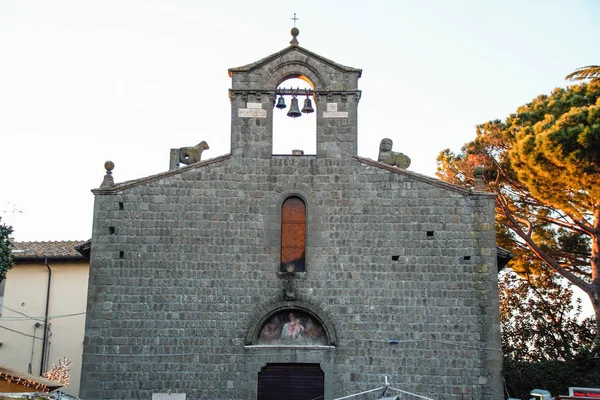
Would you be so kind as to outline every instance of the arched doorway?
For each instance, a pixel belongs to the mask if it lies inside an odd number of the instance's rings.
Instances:
[[[245,367],[250,377],[247,381],[249,400],[287,399],[322,400],[326,397],[333,398],[335,369],[335,344],[337,340],[334,327],[324,311],[316,305],[298,301],[285,301],[259,307],[264,311],[256,314],[248,329],[244,349],[246,356]]]
[[[258,383],[258,400],[305,400],[322,399],[324,395],[324,374],[319,365],[320,364],[306,364],[275,363],[268,364],[259,372]]]

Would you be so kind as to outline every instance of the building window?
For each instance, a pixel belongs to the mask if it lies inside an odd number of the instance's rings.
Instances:
[[[282,206],[281,239],[281,271],[290,273],[297,272],[305,272],[306,227],[306,207],[304,201],[298,197],[289,197],[284,202]]]

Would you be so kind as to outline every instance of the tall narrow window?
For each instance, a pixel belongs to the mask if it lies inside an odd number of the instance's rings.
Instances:
[[[304,201],[298,197],[290,197],[284,201],[282,208],[281,239],[281,272],[305,272],[306,228],[306,207]]]

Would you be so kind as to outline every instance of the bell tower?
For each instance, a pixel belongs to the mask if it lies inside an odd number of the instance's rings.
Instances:
[[[338,64],[300,46],[298,40],[299,30],[295,27],[291,30],[292,38],[289,46],[280,51],[255,62],[244,66],[229,69],[229,75],[232,79],[232,87],[230,93],[232,115],[231,128],[231,151],[233,156],[244,157],[271,158],[273,145],[273,111],[277,98],[283,96],[291,99],[294,90],[277,89],[282,82],[291,78],[300,78],[309,83],[312,89],[300,91],[298,98],[308,95],[314,102],[317,115],[316,129],[317,157],[326,158],[340,158],[342,154],[357,155],[357,109],[361,94],[357,84],[363,70]]]

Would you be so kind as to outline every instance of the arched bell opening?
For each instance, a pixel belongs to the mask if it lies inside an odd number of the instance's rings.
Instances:
[[[296,79],[302,80],[303,81],[309,85],[311,89],[315,89],[315,85],[310,78],[305,75],[299,74],[294,74],[284,77],[278,86],[279,86],[284,82],[287,80]]]
[[[316,155],[316,102],[312,92],[314,86],[310,79],[303,75],[292,75],[284,79],[277,87],[278,94],[276,98],[273,113],[273,155],[289,155],[293,154]]]

